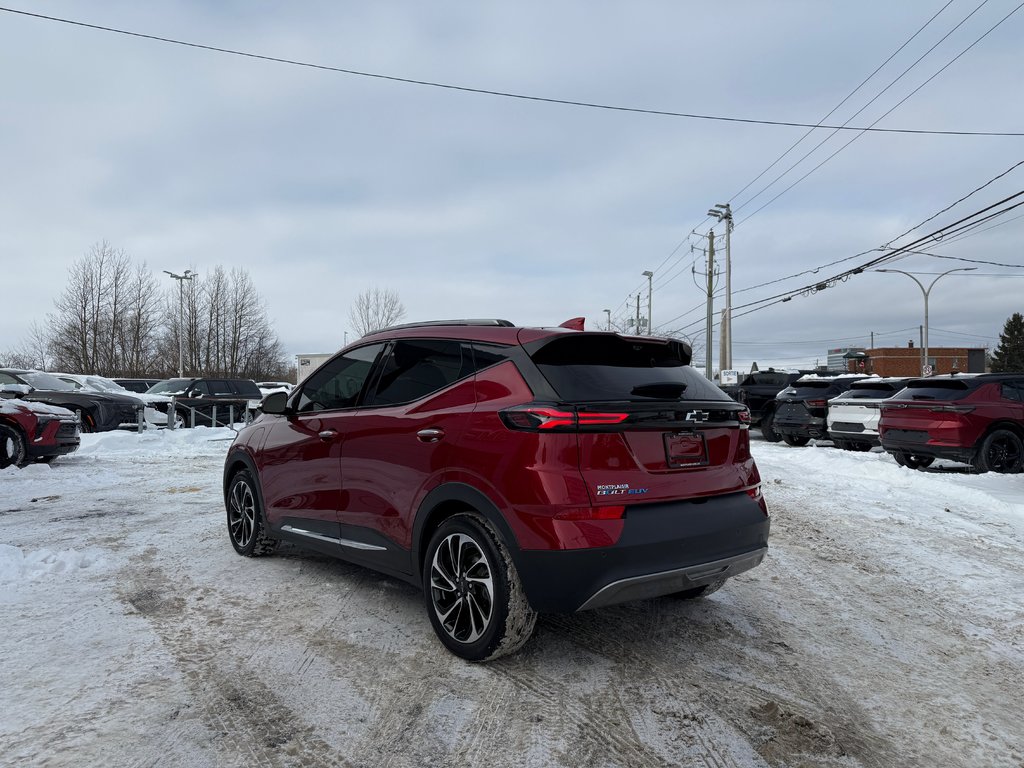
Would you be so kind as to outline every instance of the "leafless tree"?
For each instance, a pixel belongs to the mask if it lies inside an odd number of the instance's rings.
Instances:
[[[366,290],[358,295],[349,313],[349,319],[356,334],[360,336],[394,325],[406,315],[405,309],[396,292],[389,289],[382,289],[376,287]]]

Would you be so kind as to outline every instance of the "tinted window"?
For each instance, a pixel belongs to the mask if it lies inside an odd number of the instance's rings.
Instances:
[[[790,397],[807,398],[819,398],[827,394],[828,389],[833,386],[833,381],[829,380],[813,380],[797,382],[783,392],[783,394]]]
[[[164,380],[156,384],[148,391],[154,394],[183,394],[192,380],[183,378]]]
[[[759,372],[748,375],[741,383],[746,386],[755,385],[769,385],[782,387],[789,383],[793,375],[785,372]]]
[[[329,361],[316,370],[303,384],[296,405],[298,412],[306,412],[347,408],[355,406],[374,362],[383,345],[374,344],[358,348]]]
[[[34,388],[44,390],[70,391],[77,388],[47,373],[34,371],[21,374],[22,378]]]
[[[389,405],[414,401],[439,390],[460,379],[473,373],[473,359],[471,347],[458,341],[440,340],[410,340],[395,342],[383,365],[374,393],[367,398],[367,405]]]
[[[251,398],[258,399],[262,398],[262,394],[255,382],[247,380],[236,380],[231,382],[236,393],[241,396]]]
[[[534,353],[532,360],[562,400],[578,402],[616,400],[644,401],[649,399],[729,401],[728,395],[684,362],[680,355],[682,351],[678,345],[652,341],[646,342],[612,336],[580,336],[572,335],[555,339]]]
[[[1024,402],[1024,382],[1007,382],[1001,385],[1001,391],[1002,397],[1012,400]]]
[[[474,370],[478,371],[509,359],[509,348],[493,345],[473,343],[474,365]]]
[[[972,389],[965,380],[946,380],[924,379],[922,380],[909,382],[906,388],[893,398],[900,400],[955,400],[965,397]]]
[[[887,398],[904,387],[904,383],[884,383],[880,382],[864,383],[857,382],[849,390],[842,394],[843,398],[858,399],[876,399]]]

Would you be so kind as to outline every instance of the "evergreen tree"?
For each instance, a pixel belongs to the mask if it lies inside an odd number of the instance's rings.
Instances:
[[[998,345],[991,355],[991,371],[996,372],[1017,372],[1024,371],[1024,316],[1020,313],[1014,313],[1006,322]]]

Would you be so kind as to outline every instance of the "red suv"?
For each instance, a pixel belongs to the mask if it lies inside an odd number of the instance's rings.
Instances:
[[[976,471],[1014,473],[1024,471],[1024,373],[950,375],[911,380],[905,389],[882,403],[879,433],[882,446],[901,464],[912,468],[927,467],[937,458],[954,460],[972,465]]]
[[[80,443],[78,419],[70,410],[46,404],[10,398],[4,392],[0,397],[0,469],[12,466],[21,466],[32,461],[50,461],[56,457],[77,450]]]
[[[516,651],[530,637],[538,612],[570,612],[669,594],[693,597],[713,592],[729,577],[759,565],[766,553],[770,520],[749,446],[749,412],[690,367],[690,347],[677,340],[572,330],[524,328],[496,320],[431,323],[399,327],[368,335],[325,363],[291,392],[267,395],[262,416],[239,433],[226,458],[224,485],[229,537],[238,554],[250,556],[268,553],[283,539],[388,573],[423,588],[429,617],[440,640],[456,655],[479,662]]]

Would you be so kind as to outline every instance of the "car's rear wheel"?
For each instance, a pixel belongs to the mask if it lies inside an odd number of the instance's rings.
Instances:
[[[241,555],[251,557],[269,554],[276,549],[278,542],[266,534],[263,516],[254,480],[248,471],[242,469],[233,476],[226,495],[227,522],[229,537],[234,548]]]
[[[985,437],[972,463],[975,470],[979,472],[1018,473],[1024,470],[1024,441],[1015,433],[1006,429],[997,429]]]
[[[25,463],[26,453],[26,444],[24,436],[16,427],[6,424],[0,424],[0,469],[12,466],[20,466]]]
[[[426,605],[431,623],[439,639],[454,654],[470,661],[488,661],[515,652],[525,644],[533,632],[537,615],[528,602],[510,555],[488,522],[478,514],[464,513],[446,519],[431,538],[424,557],[423,578]]]
[[[798,447],[806,446],[809,443],[810,437],[784,434],[782,438],[786,443],[786,444],[791,446]]]
[[[928,456],[924,456],[903,452],[892,454],[897,463],[910,469],[924,469],[930,466],[934,462],[934,457]]]
[[[779,442],[783,437],[774,429],[774,413],[768,412],[762,419],[760,423],[760,428],[763,438],[769,442]]]

